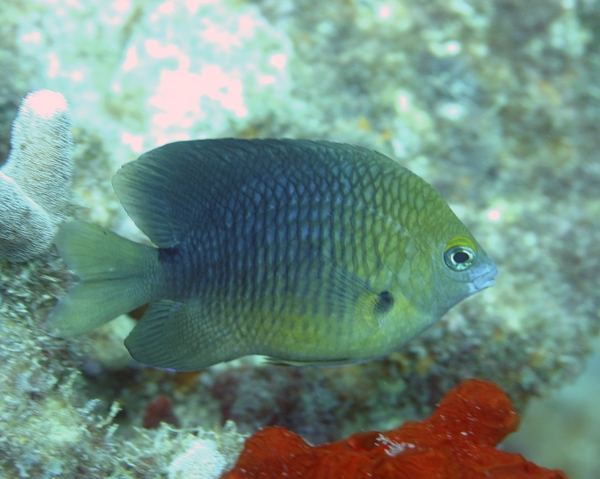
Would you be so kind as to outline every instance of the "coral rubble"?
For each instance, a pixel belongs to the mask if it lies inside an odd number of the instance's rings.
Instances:
[[[72,153],[71,122],[65,98],[59,93],[47,90],[30,93],[23,101],[13,126],[10,157],[0,172],[0,256],[15,262],[27,261],[45,252],[51,244],[57,225],[64,216],[70,195],[72,171]]]
[[[169,468],[169,479],[217,479],[226,467],[227,463],[224,455],[220,453],[214,441],[204,439],[200,439],[191,442],[186,452],[174,459]]]
[[[566,475],[560,471],[547,470],[525,460],[522,456],[501,451],[494,447],[507,435],[516,430],[520,419],[506,395],[493,383],[472,379],[465,381],[448,393],[431,417],[421,422],[409,422],[388,432],[364,432],[353,435],[345,440],[316,447],[310,446],[299,436],[283,428],[271,427],[263,429],[247,440],[244,450],[234,469],[224,475],[223,479],[273,478],[354,479],[369,477],[374,479],[397,478],[424,479],[472,479],[497,478],[566,479]]]

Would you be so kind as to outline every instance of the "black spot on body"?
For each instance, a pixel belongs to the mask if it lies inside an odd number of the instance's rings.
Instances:
[[[158,248],[158,259],[160,263],[174,263],[180,254],[180,250],[173,246],[168,248]]]
[[[375,307],[375,313],[379,314],[383,314],[389,311],[393,306],[394,302],[394,298],[392,294],[388,291],[383,291],[378,294],[378,298]]]

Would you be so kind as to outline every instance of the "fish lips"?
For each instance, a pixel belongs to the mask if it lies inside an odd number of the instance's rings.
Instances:
[[[474,287],[475,291],[480,291],[487,288],[494,286],[496,283],[495,278],[498,274],[498,270],[494,263],[486,272],[480,276],[476,278],[474,278],[472,283]]]

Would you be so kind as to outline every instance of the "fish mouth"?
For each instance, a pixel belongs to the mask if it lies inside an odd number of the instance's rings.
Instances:
[[[493,267],[483,275],[477,278],[473,282],[473,284],[477,292],[487,288],[494,286],[496,284],[495,277],[498,273],[497,267],[494,264]]]

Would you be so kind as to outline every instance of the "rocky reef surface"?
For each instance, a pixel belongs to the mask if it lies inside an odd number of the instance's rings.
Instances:
[[[0,259],[0,464],[7,477],[194,477],[183,459],[216,465],[203,473],[205,478],[232,464],[241,447],[242,437],[265,425],[285,426],[313,443],[337,440],[361,430],[388,430],[409,418],[422,418],[463,378],[476,377],[500,384],[520,411],[529,400],[577,378],[599,330],[600,204],[600,120],[600,3],[596,0],[482,0],[313,1],[309,0],[27,1],[8,0],[0,13],[0,163],[9,157],[11,127],[22,99],[29,91],[47,89],[61,92],[69,103],[73,127],[73,196],[70,214],[144,242],[116,199],[109,182],[117,168],[150,148],[179,139],[225,137],[292,137],[343,141],[373,148],[393,157],[435,186],[499,265],[497,285],[455,307],[440,322],[393,355],[366,364],[334,368],[285,368],[261,365],[251,358],[187,374],[146,369],[132,362],[122,344],[137,315],[124,316],[88,336],[66,340],[50,337],[43,324],[48,311],[74,280],[52,249],[27,263]],[[574,479],[585,479],[566,462],[539,465],[563,469]],[[576,462],[595,461],[598,452],[591,451]],[[162,422],[156,430],[141,427]]]

